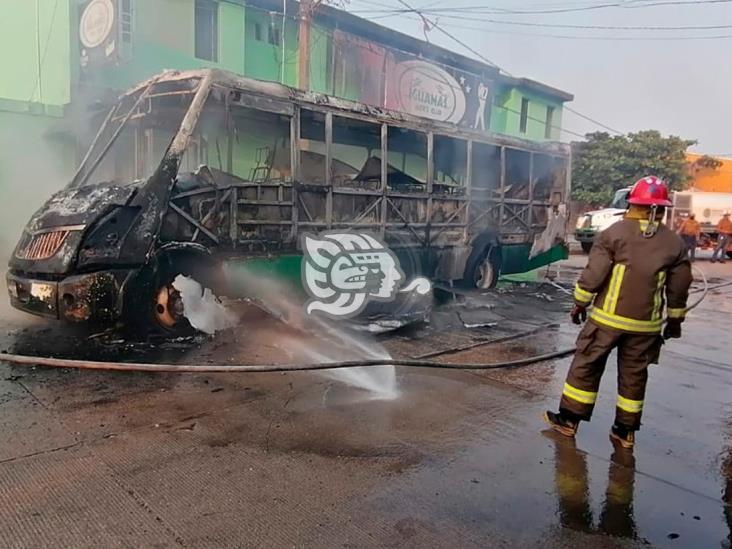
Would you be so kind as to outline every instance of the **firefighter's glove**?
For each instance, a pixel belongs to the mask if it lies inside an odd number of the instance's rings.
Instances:
[[[669,319],[666,325],[663,333],[663,337],[665,340],[681,338],[682,334],[681,321],[674,319]]]
[[[587,311],[586,307],[575,304],[571,312],[571,318],[573,323],[577,325],[581,325],[583,323],[587,320]]]

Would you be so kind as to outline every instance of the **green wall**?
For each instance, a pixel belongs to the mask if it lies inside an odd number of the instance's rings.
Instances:
[[[274,27],[278,32],[282,33],[282,17],[270,14],[261,10],[229,2],[219,2],[219,49],[217,62],[195,58],[194,0],[137,0],[134,4],[134,25],[131,58],[117,65],[94,70],[90,79],[95,85],[124,89],[165,69],[190,69],[216,67],[261,80],[281,81],[284,73],[284,83],[293,86],[297,85],[298,51],[297,45],[298,25],[294,19],[288,18],[285,25],[285,55],[282,55],[281,39],[275,45],[269,42],[270,27]],[[314,81],[321,82],[325,78],[313,70]],[[323,46],[316,41],[316,51],[319,56]],[[260,33],[258,40],[255,30],[258,26]]]
[[[135,0],[132,45],[130,60],[122,61],[117,65],[104,67],[90,71],[89,82],[101,87],[109,87],[123,90],[166,69],[176,69],[181,70],[212,67],[220,68],[241,74],[245,72],[245,35],[246,11],[244,7],[222,2],[219,6],[219,45],[217,62],[197,59],[194,54],[195,41],[194,34],[194,0]]]
[[[0,5],[0,64],[2,71],[0,82],[0,109],[29,110],[28,103],[35,102],[53,106],[62,106],[69,103],[71,91],[70,30],[70,9],[69,0],[1,0]]]
[[[282,53],[282,16],[269,14],[253,8],[248,8],[244,36],[246,42],[243,71],[239,71],[253,78],[271,81],[281,81],[294,87],[297,83],[298,55],[297,41],[298,31],[298,23],[289,17],[285,22],[285,49],[284,60]],[[271,29],[276,29],[280,37],[275,44],[269,43]],[[258,27],[260,35],[255,34]]]
[[[76,162],[75,140],[64,132],[64,112],[71,99],[72,75],[70,29],[71,14],[69,0],[0,0],[0,65],[2,72],[0,79],[0,262],[4,262],[17,241],[23,227],[33,213],[49,196],[67,183]]]
[[[496,132],[532,140],[541,141],[546,140],[546,127],[547,107],[553,107],[554,110],[550,140],[559,140],[560,136],[559,128],[562,121],[562,104],[530,91],[518,88],[503,88],[494,98],[491,129]],[[520,131],[520,126],[522,102],[524,98],[529,99],[529,106],[526,133]]]
[[[72,128],[77,127],[75,111],[83,110],[85,100],[97,90],[122,90],[165,69],[189,69],[205,67],[217,67],[256,78],[279,81],[284,71],[284,83],[296,86],[298,63],[298,21],[288,17],[284,28],[286,47],[283,55],[280,44],[271,44],[268,35],[271,26],[282,29],[282,16],[237,4],[238,0],[219,2],[219,49],[217,62],[196,59],[194,55],[194,0],[133,0],[134,13],[132,43],[124,48],[122,58],[117,64],[89,70],[88,74],[80,74],[78,45],[78,2],[74,0],[0,0],[0,60],[4,74],[0,81],[0,113],[27,113],[27,118],[4,115],[0,118],[0,128],[7,143],[15,135],[15,145],[24,142],[23,150],[42,151],[47,164],[67,163],[73,166],[79,152],[68,148],[73,144]],[[546,104],[555,105],[554,125],[561,125],[561,104],[536,94],[499,84],[494,100],[490,129],[496,132],[538,140],[545,140]],[[310,83],[314,91],[358,99],[360,88],[334,90],[332,30],[316,24],[312,29]],[[420,179],[424,178],[423,160],[391,154],[390,161]],[[525,135],[519,132],[519,113],[523,96],[530,98],[530,120]],[[67,132],[63,146],[47,146],[46,134],[62,131]],[[344,150],[342,159],[360,167],[362,154]],[[236,171],[245,177],[253,166],[249,157]],[[249,144],[240,143],[242,151],[262,146],[257,138]],[[9,166],[8,152],[0,150],[0,165]],[[9,175],[0,176],[0,185],[8,185]],[[257,24],[261,32],[260,40],[254,33]],[[558,131],[554,130],[552,138],[559,139]]]
[[[285,23],[285,47],[284,56],[280,43],[271,44],[268,37],[270,26],[282,31],[282,15],[238,4],[238,0],[219,2],[219,48],[217,61],[200,60],[194,57],[194,24],[195,0],[133,0],[133,33],[131,46],[123,48],[122,58],[117,64],[91,70],[83,80],[93,88],[122,90],[165,69],[185,69],[217,67],[259,79],[280,81],[293,86],[297,84],[298,60],[298,20],[289,16]],[[5,72],[0,82],[0,110],[29,111],[28,102],[43,102],[46,114],[62,115],[61,108],[69,103],[78,86],[77,5],[76,0],[1,0],[0,5],[0,54]],[[526,90],[504,86],[499,84],[494,98],[490,129],[496,132],[538,140],[545,140],[546,105],[555,106],[554,125],[561,125],[562,103]],[[311,61],[310,76],[311,90],[358,100],[360,87],[354,80],[344,88],[341,78],[334,78],[332,30],[315,24],[311,33]],[[518,131],[522,96],[530,99],[530,116],[526,134]],[[550,138],[559,139],[559,132],[555,129]],[[259,40],[254,30],[258,27],[260,31]],[[334,82],[342,84],[333,90]]]
[[[333,88],[332,75],[328,72],[333,69],[330,68],[332,52],[332,32],[329,30],[316,25],[311,30],[310,74],[310,87],[313,91],[326,94],[333,94]]]

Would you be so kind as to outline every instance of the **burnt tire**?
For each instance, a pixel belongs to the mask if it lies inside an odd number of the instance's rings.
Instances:
[[[491,244],[486,247],[483,251],[477,254],[472,254],[466,266],[465,277],[465,281],[469,287],[480,289],[489,289],[495,287],[499,279],[501,266],[501,255],[499,246]]]
[[[589,254],[593,246],[593,242],[582,242],[580,243],[582,251],[586,254]]]

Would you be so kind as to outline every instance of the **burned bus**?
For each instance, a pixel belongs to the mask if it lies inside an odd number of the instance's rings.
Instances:
[[[28,223],[10,261],[7,282],[12,306],[36,315],[88,323],[149,322],[171,331],[185,324],[182,306],[171,283],[178,274],[189,274],[225,295],[227,282],[220,265],[244,262],[265,276],[288,276],[299,284],[301,253],[298,235],[329,230],[368,231],[380,237],[397,254],[406,273],[485,288],[494,286],[499,274],[523,272],[565,257],[565,203],[569,192],[569,147],[558,143],[538,143],[487,133],[224,72],[209,69],[183,72],[168,71],[130,89],[110,110],[71,182],[47,201]]]

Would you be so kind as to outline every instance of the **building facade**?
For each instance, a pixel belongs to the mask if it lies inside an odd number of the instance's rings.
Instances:
[[[687,160],[690,167],[692,180],[689,184],[690,190],[710,192],[732,193],[732,158],[715,157],[715,159],[720,165],[713,167],[700,165],[700,161],[705,157],[701,154],[687,153]]]
[[[394,31],[336,9],[322,5],[308,22],[308,48],[299,42],[303,26],[298,2],[266,0],[7,0],[0,5],[0,65],[4,74],[0,81],[0,205],[19,197],[29,208],[68,180],[95,129],[95,122],[119,91],[164,70],[216,67],[257,79],[269,80],[484,131],[539,141],[560,140],[563,104],[573,96],[532,80],[508,77],[494,67]],[[18,216],[28,217],[24,208],[14,208]]]

